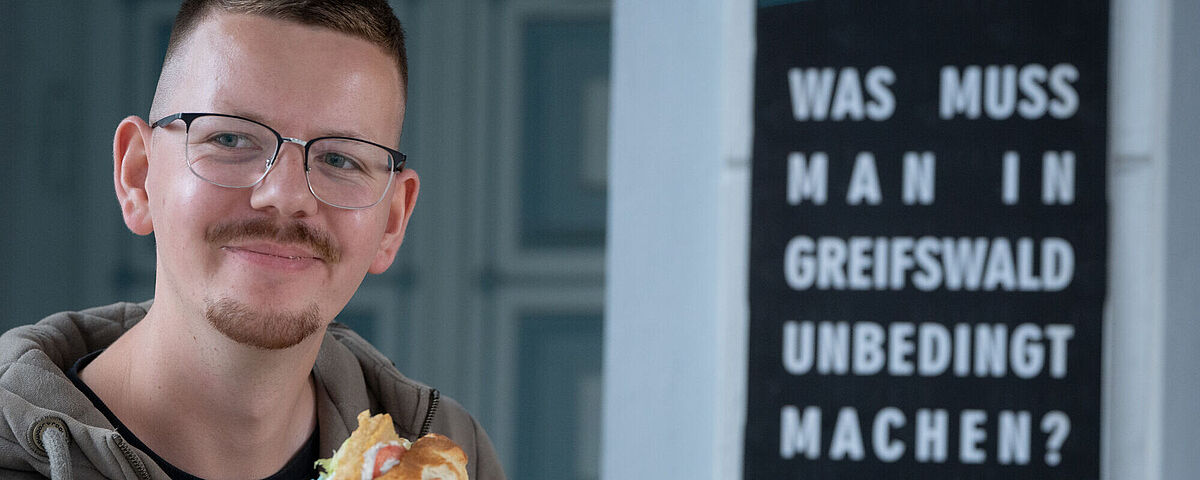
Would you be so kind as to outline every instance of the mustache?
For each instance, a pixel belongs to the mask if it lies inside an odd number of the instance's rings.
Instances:
[[[296,221],[283,225],[279,225],[266,219],[250,219],[217,224],[205,230],[205,240],[210,243],[227,243],[238,240],[261,239],[287,244],[298,244],[308,246],[322,259],[328,263],[338,263],[342,254],[331,236],[302,222]]]

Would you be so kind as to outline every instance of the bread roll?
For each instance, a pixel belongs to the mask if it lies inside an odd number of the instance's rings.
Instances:
[[[383,480],[468,480],[466,469],[467,457],[457,444],[445,436],[431,433],[419,439],[411,445],[410,449],[400,458],[398,464],[376,479]]]
[[[327,472],[321,476],[321,480],[469,480],[466,470],[467,457],[460,447],[447,437],[431,433],[412,443],[396,434],[390,415],[382,414],[371,416],[366,410],[358,415],[359,426],[343,444],[331,459],[322,460],[317,463]]]

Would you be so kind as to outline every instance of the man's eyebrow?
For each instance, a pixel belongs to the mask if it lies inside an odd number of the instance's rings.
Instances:
[[[321,132],[320,137],[348,137],[358,139],[368,140],[368,137],[364,134],[349,130],[327,130]]]
[[[218,113],[223,113],[240,117],[256,121],[265,125],[269,125],[267,121],[260,115],[253,112],[241,110],[234,108],[226,110],[224,109],[217,110]],[[273,125],[271,128],[275,128]]]
[[[370,140],[368,136],[360,132],[349,130],[333,129],[335,130],[321,130],[318,134],[313,136],[313,138],[322,137],[347,137],[366,140]],[[262,116],[252,112],[236,109],[229,109],[229,114],[250,119],[269,126],[273,129],[277,127],[268,122],[264,120]]]

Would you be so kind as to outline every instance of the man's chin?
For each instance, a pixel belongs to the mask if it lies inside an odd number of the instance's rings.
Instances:
[[[205,300],[205,316],[211,326],[219,332],[237,343],[256,348],[270,350],[285,349],[296,345],[319,331],[324,324],[320,316],[318,307],[313,304],[296,311],[263,311],[232,299],[225,298],[218,300]]]

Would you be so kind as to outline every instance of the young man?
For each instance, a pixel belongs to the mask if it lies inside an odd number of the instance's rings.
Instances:
[[[484,430],[456,403],[400,375],[388,360],[351,331],[328,325],[348,302],[367,272],[381,273],[391,265],[416,202],[419,180],[396,149],[405,111],[407,73],[401,27],[385,1],[187,0],[177,17],[149,122],[132,115],[118,125],[114,140],[114,184],[126,225],[137,235],[155,234],[157,253],[155,300],[142,304],[119,304],[76,313],[59,314],[0,336],[0,478],[314,478],[313,461],[330,455],[356,426],[358,412],[390,413],[401,436],[414,438],[430,431],[450,436],[468,454],[471,479],[504,478]]]

